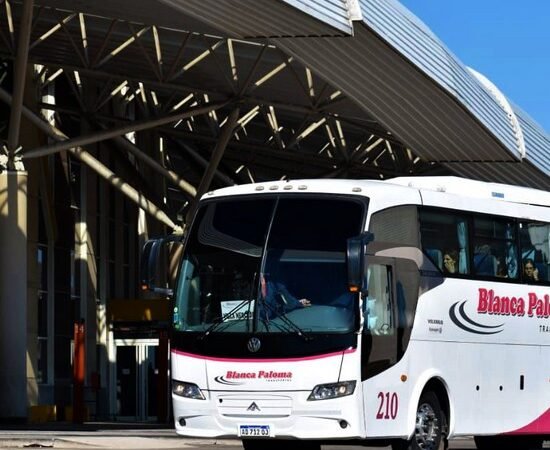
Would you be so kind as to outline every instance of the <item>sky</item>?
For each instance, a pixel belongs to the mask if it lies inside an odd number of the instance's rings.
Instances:
[[[491,80],[507,98],[517,105],[537,122],[550,134],[550,0],[523,0],[519,2],[510,0],[400,0],[404,5],[426,24],[451,51],[466,65],[481,73]]]

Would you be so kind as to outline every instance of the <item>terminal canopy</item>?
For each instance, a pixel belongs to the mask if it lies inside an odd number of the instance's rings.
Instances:
[[[334,177],[383,179],[396,176],[450,175],[550,189],[550,139],[548,134],[480,74],[464,66],[427,27],[396,0],[243,0],[231,1],[209,0],[112,0],[107,2],[56,0],[34,0],[28,59],[36,67],[35,76],[40,88],[38,107],[55,113],[65,134],[72,140],[86,133],[106,141],[105,130],[127,127],[139,122],[143,129],[152,127],[161,139],[162,164],[186,182],[169,188],[178,209],[205,188],[272,179]],[[24,1],[4,0],[0,2],[0,87],[9,92],[12,85],[10,62],[18,57],[18,33],[24,9]],[[148,143],[125,132],[113,140],[124,158],[128,159],[128,142],[147,154]],[[136,181],[146,193],[147,180]],[[42,156],[43,148],[25,157]],[[213,178],[205,181],[205,169]]]

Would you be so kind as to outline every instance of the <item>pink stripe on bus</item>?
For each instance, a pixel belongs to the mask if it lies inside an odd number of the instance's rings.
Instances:
[[[174,349],[170,352],[174,354],[199,359],[213,361],[219,361],[251,363],[279,362],[298,361],[304,361],[321,359],[336,356],[343,354],[349,354],[355,352],[356,349],[351,347],[343,351],[341,351],[318,355],[292,358],[274,358],[270,359],[252,358],[239,358],[213,357],[200,355],[189,353]]]
[[[550,407],[548,410],[536,419],[527,425],[523,427],[513,431],[504,433],[508,435],[529,434],[550,434]]]

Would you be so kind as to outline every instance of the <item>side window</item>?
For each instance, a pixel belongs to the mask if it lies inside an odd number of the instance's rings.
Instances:
[[[381,242],[389,242],[407,245],[418,246],[418,224],[417,207],[410,205],[394,207],[374,213],[370,221],[369,231],[374,234],[376,241]]]
[[[368,298],[363,302],[364,314],[364,331],[374,335],[394,335],[396,326],[392,304],[392,279],[391,266],[376,264],[369,264],[367,278],[368,282]]]
[[[548,283],[550,279],[549,275],[550,233],[550,225],[538,222],[524,222],[519,224],[521,256],[521,269],[523,273],[522,280],[528,283],[538,283],[536,282]]]
[[[422,248],[424,252],[440,270],[447,274],[467,274],[470,272],[469,263],[469,249],[468,222],[466,216],[452,213],[427,210],[421,210],[419,218],[420,220],[420,229]]]
[[[516,224],[511,220],[481,216],[474,217],[473,246],[474,251],[473,258],[473,274],[481,276],[499,277],[506,278],[517,279],[519,274],[518,253],[516,242]]]

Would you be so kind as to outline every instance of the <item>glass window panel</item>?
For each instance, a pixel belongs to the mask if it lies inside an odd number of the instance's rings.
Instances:
[[[260,322],[255,325],[263,332],[286,332],[288,328],[281,316],[285,315],[298,326],[313,331],[347,332],[353,325],[353,296],[348,293],[345,265],[346,240],[360,232],[363,218],[363,205],[357,202],[324,198],[272,198],[267,199],[225,200],[207,204],[201,208],[188,241],[182,266],[173,321],[176,328],[192,331],[205,331],[217,321],[221,323],[215,331],[238,332],[250,330],[253,325],[251,319],[256,317]],[[302,299],[310,299],[312,306],[305,315]],[[266,285],[264,294],[261,283]],[[257,308],[257,302],[263,309]]]
[[[549,269],[550,251],[550,225],[538,222],[525,222],[520,224],[520,239],[523,280],[528,283],[548,283],[550,279]]]
[[[466,216],[448,212],[439,212],[427,210],[421,210],[420,215],[420,228],[422,248],[425,253],[436,266],[447,275],[467,274],[470,272],[468,222]]]
[[[38,297],[38,336],[44,338],[48,338],[48,317],[47,298],[48,296],[46,292],[39,292]]]
[[[515,223],[511,220],[501,218],[483,217],[478,216],[474,218],[474,237],[473,242],[474,246],[473,265],[473,273],[480,276],[507,278],[517,279],[519,273],[518,266],[518,254],[516,240],[517,235]]]
[[[38,347],[37,352],[38,356],[37,367],[37,383],[42,384],[48,383],[48,349],[47,340],[39,337],[37,343]]]
[[[47,291],[48,287],[48,250],[46,246],[39,245],[37,248],[37,259],[38,271],[39,289]]]
[[[368,296],[363,304],[364,314],[364,331],[375,335],[393,335],[395,332],[395,324],[393,314],[391,287],[391,272],[387,266],[378,264],[370,264],[368,267],[368,273],[367,277],[368,283]]]

